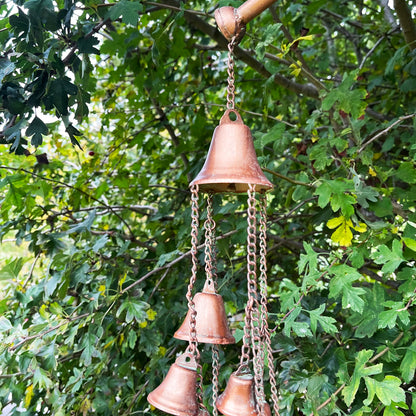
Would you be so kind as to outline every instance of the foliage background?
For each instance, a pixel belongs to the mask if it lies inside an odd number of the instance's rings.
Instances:
[[[241,2],[163,1],[104,1],[1,0],[0,5],[0,218],[0,406],[3,415],[63,415],[160,413],[147,405],[146,395],[159,384],[185,343],[171,338],[186,313],[185,293],[190,273],[190,203],[188,184],[202,166],[213,130],[224,110],[226,79],[226,42],[216,29],[212,16],[216,6]],[[270,325],[279,387],[281,415],[412,415],[416,413],[416,353],[414,304],[416,288],[415,138],[416,42],[414,0],[309,1],[281,0],[251,23],[236,55],[237,105],[246,124],[252,129],[260,163],[276,186],[268,196]],[[245,295],[245,197],[215,197],[215,218],[218,225],[219,286],[237,338],[241,331]],[[227,346],[221,353],[221,388],[238,362],[239,347]],[[202,354],[207,397],[210,392],[209,348]],[[198,290],[204,280],[201,266]]]

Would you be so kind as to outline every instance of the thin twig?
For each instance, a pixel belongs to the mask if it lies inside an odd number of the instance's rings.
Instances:
[[[320,410],[330,403],[332,399],[338,395],[346,386],[346,383],[343,383],[329,398],[320,405],[318,407],[316,410],[318,411]],[[387,347],[384,349],[369,360],[369,363],[373,363],[381,357],[390,350],[390,347]],[[392,346],[395,346],[401,339],[404,335],[404,332],[401,332],[391,343]],[[416,328],[416,325],[414,325],[408,329],[411,331]],[[314,413],[310,413],[310,415],[308,416],[314,416]]]
[[[279,173],[264,167],[262,169],[267,172],[279,178],[296,185],[306,186],[307,187],[314,188],[314,185],[304,182],[298,181],[283,175]]]
[[[168,269],[182,260],[187,257],[191,256],[191,249],[170,262],[162,266],[156,268],[152,270],[143,276],[138,280],[134,282],[120,292],[120,294],[123,294],[130,290],[134,287],[141,283],[151,276],[163,270]],[[216,238],[217,241],[228,237],[237,233],[239,230],[233,230],[226,233]],[[197,247],[198,251],[205,247],[205,244],[202,244]]]
[[[379,45],[385,38],[385,36],[382,36],[375,44],[366,55],[365,55],[360,64],[358,71],[361,71],[366,61],[372,54]]]
[[[132,400],[128,408],[125,413],[122,414],[122,416],[126,415],[130,415],[131,413],[132,407],[133,409],[134,404],[139,396],[139,395],[143,393],[144,389],[145,389],[149,382],[149,380],[147,380],[138,392],[134,395]]]
[[[34,271],[35,266],[37,262],[41,255],[41,252],[39,252],[35,258],[31,266],[28,277],[24,283],[22,287],[23,288],[25,288],[31,279]]]
[[[132,239],[135,239],[134,235],[128,223],[116,212],[112,210],[111,206],[110,206],[99,199],[79,188],[77,188],[62,181],[45,177],[45,176],[40,175],[23,168],[17,168],[8,166],[0,165],[0,169],[9,169],[15,171],[21,171],[38,178],[54,183],[59,184],[70,189],[72,189],[85,195],[96,202],[98,202],[108,208],[115,216],[119,218],[122,223],[126,226],[130,233]]]
[[[0,374],[0,379],[7,379],[20,376],[22,375],[26,375],[26,373],[24,373],[18,372],[20,373],[8,374]]]
[[[110,21],[109,19],[106,19],[97,24],[91,31],[84,36],[84,39],[90,38],[92,36],[96,33],[98,33],[100,29]],[[72,47],[68,54],[62,61],[63,65],[68,65],[77,50],[79,46],[77,43],[74,47]]]
[[[14,345],[9,348],[9,351],[14,351],[24,344],[29,341],[37,338],[41,338],[51,332],[52,332],[69,323],[89,316],[92,314],[90,313],[84,313],[84,314],[73,317],[66,318],[63,322],[40,333],[25,337],[18,343]]]
[[[401,123],[405,120],[412,118],[416,116],[416,112],[412,114],[400,117],[394,122],[386,128],[369,139],[368,141],[364,143],[358,151],[357,154],[359,154],[371,143],[387,133],[396,126]]]

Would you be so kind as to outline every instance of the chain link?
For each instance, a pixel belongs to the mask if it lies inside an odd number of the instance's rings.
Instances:
[[[205,264],[206,278],[209,284],[214,286],[215,289],[217,289],[217,272],[216,263],[215,230],[216,224],[213,218],[213,195],[208,193],[207,198],[207,218],[204,223],[205,233]]]
[[[219,362],[219,349],[218,345],[214,344],[212,344],[212,379],[213,389],[212,398],[213,412],[213,416],[218,416],[218,410],[216,404],[218,396],[219,388],[219,380],[218,382],[219,370],[220,367]]]
[[[257,243],[256,230],[257,232],[256,214],[257,216],[255,184],[248,184],[248,208],[247,212],[248,216],[247,237],[247,271],[248,287],[250,303],[252,303],[251,318],[251,324],[250,328],[253,359],[253,364],[256,400],[258,408],[258,412],[264,416],[264,406],[265,402],[263,377],[264,365],[263,343],[261,337],[261,319],[258,300],[257,281],[257,258],[256,253]]]
[[[203,391],[202,386],[203,382],[202,377],[202,367],[200,363],[200,353],[198,347],[196,328],[196,319],[197,313],[193,299],[192,293],[196,281],[198,264],[197,254],[199,219],[199,207],[198,203],[199,197],[198,193],[199,189],[198,185],[193,185],[191,188],[191,259],[192,265],[191,272],[191,276],[186,296],[188,303],[188,307],[190,311],[190,325],[189,323],[190,336],[188,350],[190,353],[194,355],[197,365],[196,394],[200,409],[207,410],[203,402]]]
[[[266,242],[267,238],[266,231],[267,233],[267,199],[265,194],[260,195],[260,219],[259,223],[260,269],[259,283],[260,289],[260,303],[262,327],[262,333],[267,352],[269,379],[271,387],[271,394],[275,416],[280,416],[279,409],[277,389],[276,376],[274,368],[273,355],[271,344],[270,333],[268,325],[267,294],[267,265],[266,261],[267,251],[267,246]]]
[[[236,45],[236,36],[234,36],[228,44],[228,52],[227,71],[228,75],[227,84],[228,82],[227,89],[227,109],[235,109],[235,88],[234,81],[235,83],[234,65],[234,61],[233,56],[234,48]]]
[[[206,277],[208,284],[212,284],[216,292],[217,289],[217,279],[216,256],[216,247],[215,232],[216,224],[213,218],[213,196],[210,192],[207,196],[207,217],[204,223],[205,233],[205,265]],[[218,416],[218,410],[216,406],[216,402],[218,397],[219,387],[219,383],[218,379],[219,373],[219,347],[213,343],[212,348],[212,394],[213,416]]]
[[[190,331],[189,350],[196,358],[198,362],[199,359],[199,354],[196,330],[196,317],[197,313],[195,307],[192,294],[196,279],[198,265],[197,252],[199,220],[198,191],[198,185],[193,185],[191,188],[191,240],[191,262],[192,260],[191,276],[186,296],[188,303],[188,307],[191,313],[190,316]]]

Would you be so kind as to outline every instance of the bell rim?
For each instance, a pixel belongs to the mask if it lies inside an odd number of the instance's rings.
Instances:
[[[265,181],[256,181],[256,182],[237,179],[230,181],[225,181],[221,178],[215,179],[199,179],[197,178],[190,182],[189,187],[196,185],[198,185],[200,191],[204,192],[223,193],[238,193],[240,194],[247,193],[250,184],[256,186],[254,191],[262,193],[271,191],[274,189],[274,185],[266,179]],[[245,185],[245,187],[239,190],[226,189],[233,184]],[[220,185],[224,185],[222,186],[219,188]],[[258,187],[260,189],[255,189]]]
[[[196,336],[198,343],[212,344],[217,345],[229,345],[234,344],[236,343],[235,338],[235,337],[231,335],[226,337],[215,337],[204,335],[197,334]],[[182,332],[176,331],[173,337],[176,339],[184,341],[190,341],[190,337],[189,334],[186,334]]]
[[[153,406],[159,410],[160,410],[166,413],[171,414],[175,416],[194,416],[198,415],[199,410],[198,410],[194,413],[188,412],[190,411],[185,411],[177,410],[156,402],[153,400],[151,396],[153,392],[150,392],[147,397],[147,401]]]

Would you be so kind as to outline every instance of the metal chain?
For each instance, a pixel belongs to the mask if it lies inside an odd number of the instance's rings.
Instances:
[[[189,326],[190,336],[188,349],[190,353],[194,355],[197,365],[197,371],[196,390],[197,398],[200,408],[206,410],[206,408],[203,402],[203,393],[202,386],[203,382],[202,377],[202,367],[200,363],[200,353],[198,347],[196,328],[196,320],[197,312],[195,308],[195,305],[192,294],[197,275],[198,262],[197,257],[198,234],[199,222],[199,207],[198,203],[199,197],[198,193],[199,189],[198,185],[193,185],[191,188],[191,245],[191,262],[192,260],[191,276],[186,296],[188,303],[188,307],[191,312],[190,317],[190,322]]]
[[[257,296],[257,262],[256,251],[257,243],[256,230],[257,232],[256,215],[257,214],[256,205],[255,184],[248,184],[248,207],[247,211],[248,215],[247,219],[248,223],[247,230],[247,274],[249,298],[252,302],[251,319],[251,323],[250,327],[252,350],[256,399],[259,413],[264,416],[264,408],[265,402],[263,376],[264,364],[264,360],[262,352],[260,312]]]
[[[215,241],[215,230],[216,224],[213,218],[213,198],[212,194],[208,194],[207,199],[207,218],[204,223],[205,233],[205,266],[206,276],[208,283],[214,285],[215,290],[217,287],[217,271],[216,264]]]
[[[212,381],[213,389],[212,398],[213,412],[213,416],[218,416],[218,410],[216,404],[218,396],[219,388],[219,380],[218,382],[219,370],[220,367],[219,362],[219,349],[218,345],[214,344],[212,344]]]
[[[235,88],[234,81],[235,83],[234,65],[234,61],[233,56],[234,48],[236,44],[236,36],[234,36],[228,44],[228,53],[227,70],[228,76],[227,83],[228,81],[227,90],[227,109],[235,109]]]
[[[192,294],[196,279],[198,266],[197,253],[199,219],[198,192],[199,188],[197,184],[191,187],[191,257],[192,265],[190,282],[189,282],[186,296],[188,303],[188,307],[191,313],[190,316],[190,325],[189,329],[190,333],[189,346],[189,350],[196,358],[198,362],[199,359],[199,354],[196,330],[196,317],[197,313],[195,307]]]
[[[206,277],[208,284],[212,284],[217,291],[217,278],[215,232],[216,224],[213,218],[213,196],[210,192],[207,196],[207,218],[204,223],[205,233],[205,265]],[[218,410],[216,406],[216,402],[218,397],[219,387],[219,383],[218,379],[219,373],[219,349],[218,345],[212,344],[212,396],[213,416],[218,416]]]
[[[267,353],[269,375],[269,379],[271,387],[271,394],[275,416],[280,416],[279,409],[276,376],[274,366],[270,335],[268,324],[267,295],[267,265],[266,261],[267,251],[267,234],[267,199],[265,194],[260,195],[260,219],[259,223],[260,255],[260,274],[259,278],[260,294],[261,324],[263,337]]]

